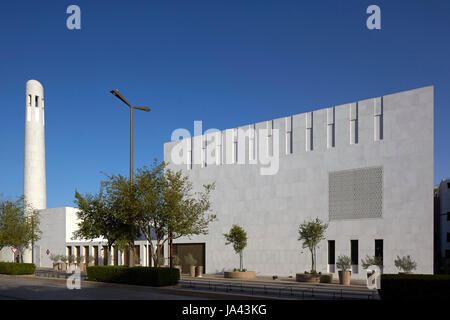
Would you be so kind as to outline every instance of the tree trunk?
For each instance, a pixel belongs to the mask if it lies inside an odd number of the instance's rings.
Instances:
[[[314,269],[314,258],[313,249],[310,249],[311,253],[311,264],[312,262],[311,269],[311,273]]]
[[[111,247],[110,244],[107,248],[107,253],[106,251],[107,257],[107,264],[108,266],[111,265]]]
[[[134,259],[135,261],[134,246],[134,242],[129,245],[129,267],[133,267],[135,266],[135,262]]]
[[[243,269],[243,250],[241,250],[240,253],[240,271],[244,270]]]

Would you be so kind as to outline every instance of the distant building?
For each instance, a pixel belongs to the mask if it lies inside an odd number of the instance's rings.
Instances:
[[[436,271],[440,273],[450,273],[450,179],[444,179],[435,189],[435,197],[437,201],[435,208],[436,233],[437,243],[437,259],[438,267]]]

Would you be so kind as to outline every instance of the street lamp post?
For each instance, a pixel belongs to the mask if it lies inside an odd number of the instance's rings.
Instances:
[[[150,107],[133,106],[127,101],[117,89],[109,91],[111,92],[111,93],[126,104],[130,109],[130,181],[133,182],[133,109],[143,110],[144,111],[148,112],[152,109],[148,108]]]
[[[130,110],[130,179],[131,185],[133,182],[133,178],[134,174],[133,169],[133,110],[135,109],[142,110],[148,112],[151,110],[149,107],[136,106],[132,106],[122,95],[116,88],[115,90],[111,90],[110,93],[114,95],[128,106]],[[132,247],[130,251],[130,259],[129,264],[130,266],[134,266],[134,246]]]

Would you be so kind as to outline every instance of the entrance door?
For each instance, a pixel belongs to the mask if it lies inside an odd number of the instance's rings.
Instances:
[[[173,255],[177,255],[180,259],[182,264],[182,273],[188,273],[190,266],[185,263],[185,257],[190,253],[197,261],[197,266],[203,266],[203,270],[206,271],[205,256],[205,243],[178,243],[173,245]]]

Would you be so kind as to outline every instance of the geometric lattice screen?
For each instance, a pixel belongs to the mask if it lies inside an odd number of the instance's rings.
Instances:
[[[329,220],[346,219],[378,218],[382,216],[383,200],[383,167],[371,167],[365,168],[331,172],[329,174]]]

